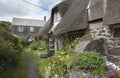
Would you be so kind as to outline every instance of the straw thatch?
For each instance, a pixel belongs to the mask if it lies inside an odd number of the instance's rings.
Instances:
[[[87,9],[86,9],[89,2],[89,0],[74,0],[74,1],[71,5],[69,9],[66,14],[65,14],[63,18],[56,28],[55,29],[55,34],[61,34],[66,32],[79,30],[87,28],[88,24],[87,23]]]
[[[41,30],[39,35],[42,37],[43,36],[47,36],[47,34],[51,27],[51,20],[50,18]]]
[[[120,23],[120,0],[107,0],[106,8],[105,13],[104,20],[104,24],[108,25]]]
[[[52,26],[53,17],[54,11],[55,13],[57,9],[60,13],[61,17],[63,17],[70,5],[72,1],[73,0],[66,0],[64,1],[63,1],[55,6],[52,10],[51,17],[51,19],[49,19],[42,29],[40,33],[40,36],[43,37],[48,37],[48,33]]]
[[[104,9],[104,4],[103,6],[104,2],[103,0],[91,0],[90,7],[88,8],[89,10],[88,11],[89,17],[89,21],[93,21],[94,20],[103,18],[104,11],[103,7]]]
[[[51,14],[51,19],[52,17],[51,21],[53,24],[54,13],[58,11],[60,14],[61,18],[63,18],[63,17],[68,9],[69,9],[69,7],[72,2],[73,1],[75,0],[66,0],[64,1],[63,1],[55,6],[53,8]]]

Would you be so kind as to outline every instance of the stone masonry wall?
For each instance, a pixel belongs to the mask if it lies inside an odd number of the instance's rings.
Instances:
[[[120,51],[119,53],[120,49],[120,38],[116,37],[113,37],[113,31],[112,33],[113,29],[110,29],[109,26],[104,26],[102,21],[100,21],[98,22],[90,23],[89,26],[89,30],[90,30],[89,34],[94,38],[101,38],[101,37],[106,39],[107,44],[110,54],[120,54]],[[119,49],[118,51],[116,50]]]
[[[34,28],[34,32],[30,32],[30,26],[24,26],[24,28],[23,32],[18,32],[18,27],[20,26],[12,26],[12,32],[22,37],[23,36],[25,36],[29,37],[35,35],[33,34],[38,34],[39,33],[41,28],[36,26],[37,27],[33,26]]]

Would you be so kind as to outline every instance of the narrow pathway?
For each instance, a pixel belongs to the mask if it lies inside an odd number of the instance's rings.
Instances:
[[[26,78],[42,78],[37,71],[36,71],[34,62],[32,58],[29,53],[25,52],[26,58],[27,56],[28,64],[27,62],[28,66]]]

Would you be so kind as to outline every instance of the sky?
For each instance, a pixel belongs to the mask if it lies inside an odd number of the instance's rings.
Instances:
[[[12,22],[12,19],[15,18],[21,18],[34,19],[43,20],[44,16],[46,16],[48,21],[48,19],[49,19],[52,7],[53,7],[57,4],[63,0],[0,0],[0,21],[8,21]],[[37,6],[34,6],[35,5]]]

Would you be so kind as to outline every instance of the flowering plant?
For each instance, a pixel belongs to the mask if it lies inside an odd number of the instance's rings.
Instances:
[[[108,73],[106,77],[107,78],[120,78],[120,73],[119,75],[120,71],[120,67],[111,62],[107,61],[106,61],[104,66],[106,67],[104,68],[111,67],[108,69]]]

